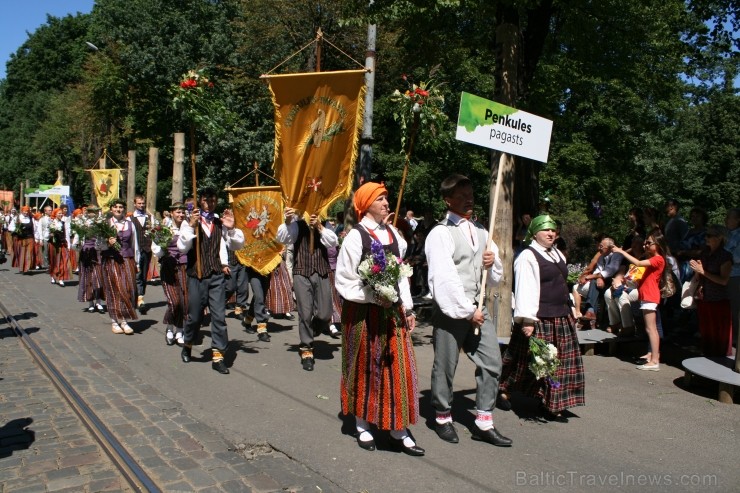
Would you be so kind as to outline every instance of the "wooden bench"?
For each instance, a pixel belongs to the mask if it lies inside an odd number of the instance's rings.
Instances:
[[[733,404],[733,400],[735,387],[740,386],[740,374],[734,371],[735,364],[734,359],[727,357],[695,357],[683,360],[682,365],[685,370],[685,382],[688,388],[691,384],[693,375],[697,375],[712,380],[719,382],[718,402]]]
[[[586,356],[592,356],[594,353],[594,348],[595,344],[609,342],[610,344],[610,354],[613,350],[611,343],[616,342],[617,337],[615,334],[597,329],[590,329],[588,330],[581,330],[577,331],[578,340],[580,345],[584,346],[583,354]]]

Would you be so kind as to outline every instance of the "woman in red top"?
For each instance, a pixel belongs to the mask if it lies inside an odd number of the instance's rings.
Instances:
[[[649,341],[651,349],[647,356],[647,363],[636,367],[640,370],[658,371],[660,356],[659,349],[660,339],[657,327],[657,309],[661,300],[660,287],[659,288],[661,277],[664,273],[666,264],[666,256],[670,254],[663,234],[656,228],[649,235],[644,244],[645,250],[645,258],[641,260],[634,257],[615,245],[613,252],[620,253],[631,263],[639,267],[647,267],[638,288],[638,292],[645,323],[645,328]]]

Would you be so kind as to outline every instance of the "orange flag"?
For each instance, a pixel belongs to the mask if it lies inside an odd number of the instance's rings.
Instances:
[[[365,89],[364,80],[365,70],[304,73],[266,76],[269,82],[275,109],[275,152],[273,165],[275,178],[280,184],[284,200],[287,206],[306,213],[325,216],[328,208],[338,199],[346,198],[352,190],[354,167],[358,152],[358,137],[361,131]]]
[[[276,240],[277,229],[283,220],[283,204],[280,186],[267,186],[263,187],[235,188],[228,189],[232,199],[232,207],[235,219],[235,227],[243,231],[245,239],[244,247],[234,253],[242,264],[252,268],[263,275],[267,275],[279,265],[282,260],[281,252],[285,246]]]

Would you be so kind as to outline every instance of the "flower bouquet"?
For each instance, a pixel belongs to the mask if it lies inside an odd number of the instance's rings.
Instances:
[[[560,383],[553,378],[560,364],[557,348],[552,344],[546,342],[540,338],[533,336],[529,338],[529,349],[530,359],[529,368],[535,375],[538,380],[544,378],[549,385],[556,389],[560,387]]]
[[[104,247],[100,249],[106,250],[110,246],[108,242],[109,238],[113,237],[117,237],[118,233],[114,225],[112,225],[109,219],[102,217],[92,222],[90,229],[90,233],[92,237],[96,238],[96,242],[100,243]],[[119,252],[121,248],[120,242],[117,241],[112,247]]]
[[[91,222],[82,217],[78,217],[72,219],[70,223],[70,229],[71,235],[76,236],[80,239],[80,241],[90,236],[90,227]]]
[[[166,251],[173,237],[173,233],[171,229],[158,223],[157,223],[147,232],[153,243],[157,244],[161,249]]]
[[[577,283],[579,277],[585,268],[583,264],[578,263],[576,264],[568,264],[567,266],[568,274],[567,279],[567,283],[571,286]]]
[[[61,225],[54,220],[49,222],[49,241],[57,248],[61,246],[63,238],[62,229]]]
[[[412,268],[394,255],[385,251],[382,244],[378,241],[373,239],[371,243],[371,253],[362,261],[358,267],[358,271],[361,277],[366,284],[373,288],[375,295],[378,300],[389,302],[394,304],[398,302],[398,297],[397,286],[400,280],[411,276],[413,272]]]

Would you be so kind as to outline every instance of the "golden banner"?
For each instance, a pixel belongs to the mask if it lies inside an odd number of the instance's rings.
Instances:
[[[365,87],[364,82],[365,70],[305,73],[268,76],[275,112],[275,152],[273,165],[275,177],[280,185],[286,205],[309,214],[316,213],[324,217],[328,209],[336,200],[346,198],[352,190],[354,167],[358,152],[358,139],[361,129]]]
[[[109,209],[108,203],[113,199],[119,197],[120,169],[112,168],[110,169],[98,169],[88,170],[91,174],[93,189],[97,204],[105,214]]]
[[[265,187],[233,188],[227,190],[231,195],[232,207],[235,218],[235,226],[243,231],[245,239],[244,248],[235,252],[237,257],[242,264],[252,268],[263,275],[267,275],[279,265],[282,259],[280,255],[284,245],[278,242],[276,238],[277,229],[283,220],[283,202],[280,186],[263,186]]]

